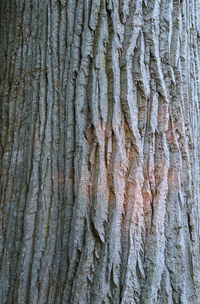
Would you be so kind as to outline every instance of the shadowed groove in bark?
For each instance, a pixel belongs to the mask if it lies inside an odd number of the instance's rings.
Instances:
[[[42,303],[101,304],[106,303],[153,303],[199,303],[200,280],[199,237],[199,100],[200,96],[199,75],[199,14],[200,0],[155,0],[151,1],[99,0],[76,0],[26,1],[2,0],[0,4],[1,14],[0,35],[1,49],[0,58],[1,72],[0,111],[1,120],[0,139],[0,200],[0,299],[1,304]]]

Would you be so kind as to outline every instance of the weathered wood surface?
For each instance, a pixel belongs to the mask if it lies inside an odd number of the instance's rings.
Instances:
[[[0,228],[0,304],[106,304],[110,303],[119,304],[196,304],[200,303],[199,188],[199,115],[200,85],[200,0],[67,0],[1,0],[1,39],[0,59],[1,73],[0,179],[1,183]]]

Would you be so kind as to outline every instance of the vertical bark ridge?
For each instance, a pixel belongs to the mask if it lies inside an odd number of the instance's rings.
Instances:
[[[79,303],[83,304],[116,303],[198,303],[200,284],[199,267],[199,149],[198,145],[199,129],[198,125],[200,88],[199,83],[199,0],[169,0],[138,1],[90,0],[15,1],[1,1],[1,86],[0,175],[1,183],[0,294],[2,303]]]

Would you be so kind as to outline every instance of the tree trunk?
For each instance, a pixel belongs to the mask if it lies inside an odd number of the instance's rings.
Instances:
[[[200,0],[48,0],[1,0],[1,48],[0,59],[1,73],[0,178],[1,182],[0,229],[0,303],[5,304],[154,304],[195,304],[200,303],[199,184],[199,144],[200,57]]]

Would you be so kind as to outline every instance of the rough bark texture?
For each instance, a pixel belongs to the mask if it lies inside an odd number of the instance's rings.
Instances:
[[[31,0],[1,0],[1,52],[0,56],[1,76],[0,176],[1,182],[0,229],[0,304],[109,304],[173,304],[200,304],[199,183],[199,143],[200,57],[200,0],[194,0]]]

